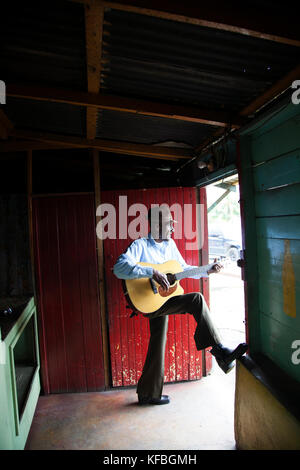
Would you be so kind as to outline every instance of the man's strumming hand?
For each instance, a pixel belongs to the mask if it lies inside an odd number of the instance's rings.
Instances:
[[[154,269],[153,270],[153,274],[152,278],[166,291],[169,289],[170,285],[170,284],[166,275]]]

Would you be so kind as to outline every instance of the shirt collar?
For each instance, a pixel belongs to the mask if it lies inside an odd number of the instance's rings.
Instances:
[[[148,234],[148,239],[151,245],[156,247],[160,247],[164,246],[169,243],[169,240],[165,240],[160,243],[157,243],[154,239],[150,231]]]

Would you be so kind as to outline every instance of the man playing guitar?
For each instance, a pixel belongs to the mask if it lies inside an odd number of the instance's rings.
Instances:
[[[149,318],[150,326],[150,336],[146,360],[137,387],[138,400],[141,405],[148,404],[167,404],[170,400],[167,395],[162,395],[164,376],[164,365],[165,349],[168,320],[168,314],[192,314],[197,322],[194,338],[197,350],[202,350],[212,345],[211,354],[215,356],[217,362],[224,372],[228,373],[234,366],[233,361],[244,354],[248,347],[245,343],[240,343],[233,351],[223,345],[218,332],[211,321],[209,309],[202,294],[198,292],[178,295],[174,294],[168,298],[168,293],[178,277],[173,273],[165,273],[160,270],[158,265],[173,259],[180,266],[183,273],[187,272],[186,277],[201,278],[220,271],[222,266],[218,263],[202,267],[188,266],[182,257],[172,237],[174,220],[167,205],[149,209],[148,216],[150,227],[150,232],[147,237],[136,239],[118,259],[114,267],[114,274],[119,278],[125,280],[130,287],[131,280],[145,282],[150,286],[148,280],[159,286],[161,296],[156,295],[156,298],[166,296],[162,305],[156,310],[146,313],[140,308],[143,315]],[[156,267],[146,265],[155,263]],[[190,276],[188,271],[195,275]],[[134,289],[130,292],[135,293]]]

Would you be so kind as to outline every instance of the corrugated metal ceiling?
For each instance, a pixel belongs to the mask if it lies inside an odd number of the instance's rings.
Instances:
[[[97,137],[113,140],[127,141],[148,144],[157,144],[163,142],[170,141],[180,144],[182,143],[192,147],[196,146],[205,138],[211,135],[218,127],[173,119],[154,117],[139,114],[102,110],[98,115]]]
[[[54,0],[50,2],[19,2],[17,7],[13,2],[5,6],[0,30],[1,46],[1,79],[8,83],[27,83],[48,86],[76,89],[86,91],[87,87],[84,6],[80,4],[67,1]]]
[[[240,110],[300,62],[298,48],[266,40],[220,30],[126,12],[111,10],[105,13],[103,56],[103,65],[100,91],[109,93],[183,104],[191,104],[214,109],[223,109],[234,112]]]
[[[68,104],[43,101],[39,101],[7,97],[7,115],[16,128],[38,131],[43,131],[56,134],[69,135],[86,137],[86,111],[84,107],[68,105]]]
[[[299,62],[299,49],[295,47],[234,33],[122,11],[107,9],[104,16],[104,28],[102,58],[101,93],[123,96],[164,103],[171,103],[225,111],[234,114],[241,109],[288,72]],[[1,29],[1,79],[9,82],[87,91],[84,6],[80,3],[56,0],[52,2],[28,2],[18,5],[18,13],[12,4]],[[195,147],[213,134],[217,127],[190,122],[123,112],[103,110],[98,112],[97,138],[149,144],[167,141],[184,143]],[[48,132],[82,136],[86,135],[86,109],[81,107],[38,101],[7,98],[6,114],[19,127]]]
[[[69,135],[84,137],[86,136],[86,109],[80,106],[73,106],[62,103],[55,103],[47,101],[38,101],[25,99],[13,98],[8,97],[7,102],[6,113],[9,118],[16,128],[38,131],[43,131],[56,134]]]

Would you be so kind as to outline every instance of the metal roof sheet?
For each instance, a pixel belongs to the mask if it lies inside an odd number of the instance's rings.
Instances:
[[[294,67],[299,61],[299,49],[296,47],[235,33],[127,12],[114,10],[105,11],[103,54],[103,64],[101,82],[101,92],[153,99],[160,101],[192,104],[236,112],[242,108]]]
[[[148,144],[156,144],[168,141],[174,142],[174,147],[177,144],[184,144],[194,147],[198,144],[205,138],[213,133],[219,127],[173,119],[147,116],[146,115],[105,110],[101,110],[98,114],[97,133],[97,138],[104,138],[108,139]]]
[[[85,90],[87,86],[86,71],[86,59],[84,9],[82,4],[66,1],[55,0],[49,4],[45,2],[19,2],[17,8],[14,2],[5,6],[5,21],[1,22],[0,36],[1,40],[1,79],[7,82],[37,84],[47,86]]]
[[[42,131],[59,134],[66,135],[86,136],[86,110],[84,107],[68,105],[69,104],[32,100],[7,97],[6,114],[16,128],[27,129],[38,131]]]

